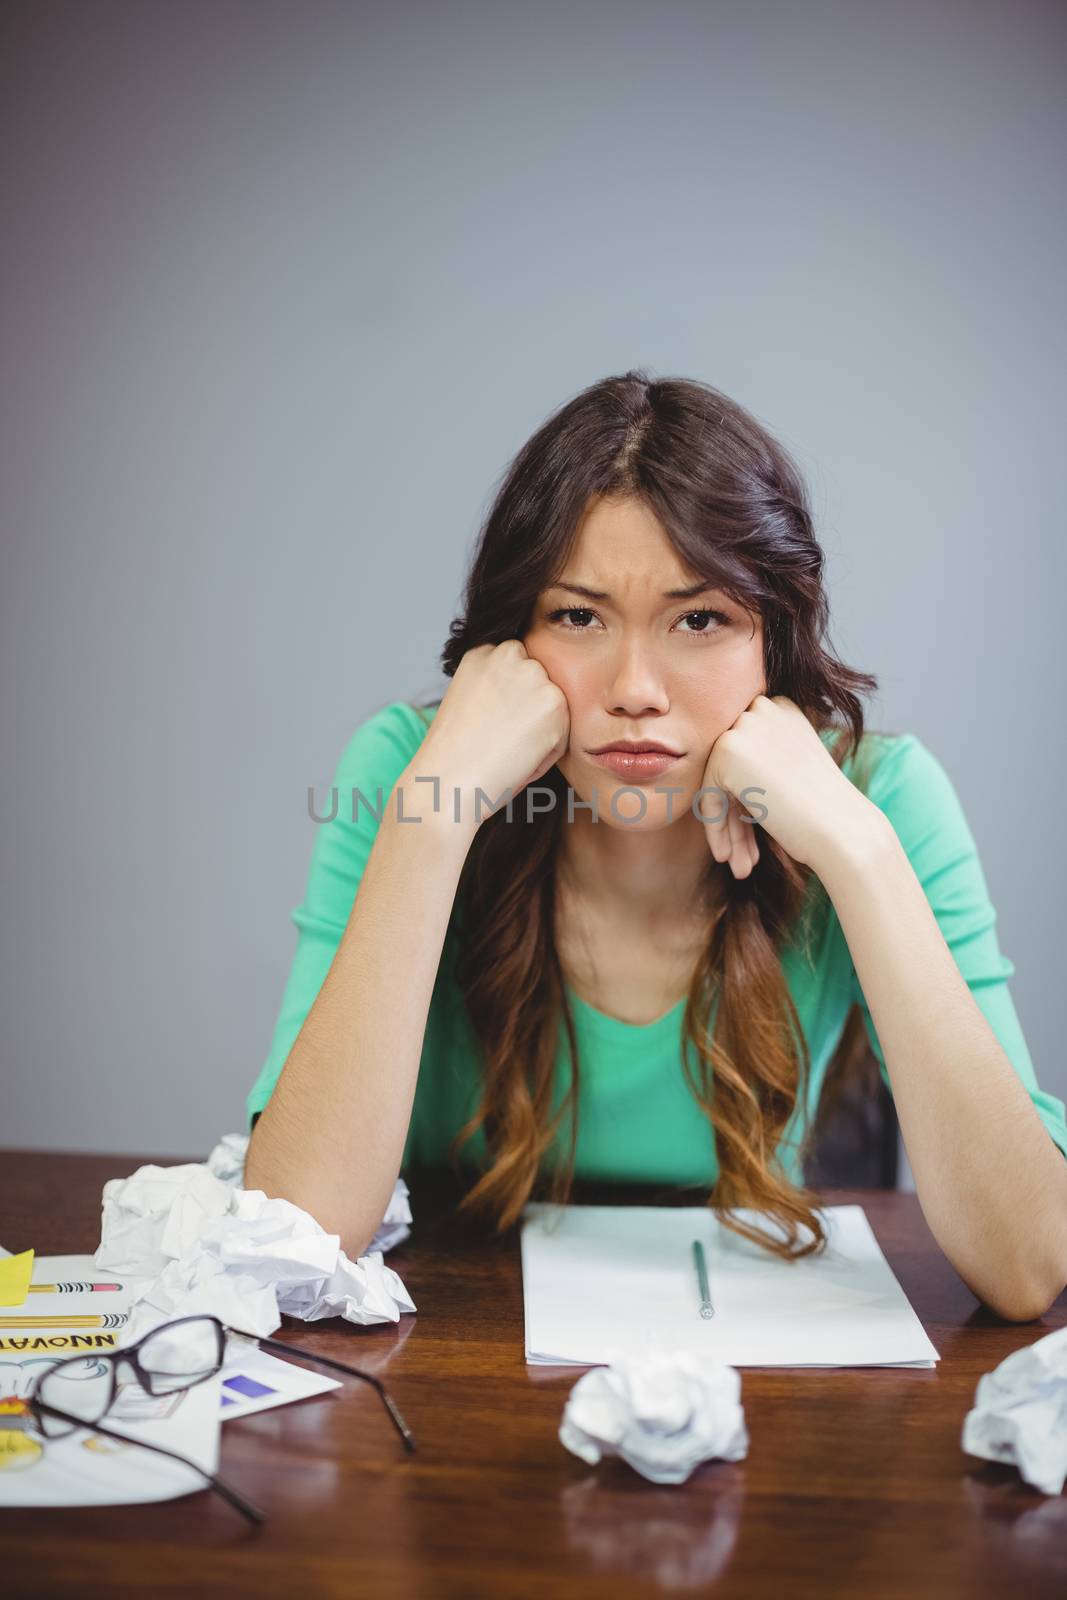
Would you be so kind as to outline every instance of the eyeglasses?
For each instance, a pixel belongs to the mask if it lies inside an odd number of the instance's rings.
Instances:
[[[44,1369],[26,1401],[45,1440],[60,1438],[82,1428],[149,1449],[193,1467],[227,1501],[253,1522],[264,1523],[265,1514],[221,1479],[180,1453],[100,1425],[118,1393],[118,1368],[127,1362],[143,1390],[154,1397],[188,1389],[214,1376],[223,1367],[228,1333],[289,1357],[296,1356],[370,1383],[378,1391],[407,1451],[414,1452],[416,1442],[394,1402],[378,1378],[359,1369],[270,1338],[251,1335],[222,1323],[214,1316],[203,1314],[179,1318],[151,1330],[133,1345],[113,1351],[63,1358]]]

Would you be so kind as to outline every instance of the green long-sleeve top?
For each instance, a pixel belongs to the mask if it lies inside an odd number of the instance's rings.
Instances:
[[[1008,986],[1015,965],[998,948],[996,921],[975,841],[952,783],[938,760],[914,734],[868,734],[841,768],[852,779],[861,760],[866,794],[891,820],[958,966],[1057,1147],[1067,1156],[1065,1102],[1040,1088]],[[690,1090],[682,1066],[684,996],[669,1012],[647,1025],[629,1024],[595,1009],[569,987],[581,1063],[575,1173],[581,1177],[712,1187],[718,1174],[714,1130]],[[246,1100],[249,1124],[264,1107],[337,951],[377,829],[381,798],[393,805],[392,788],[426,736],[427,725],[411,705],[396,700],[360,724],[341,755],[333,782],[337,795],[337,816],[317,823],[306,893],[292,915],[299,937],[268,1056]],[[838,920],[826,895],[815,937],[788,943],[781,951],[782,966],[810,1052],[811,1072],[778,1151],[792,1181],[802,1182],[799,1148],[806,1118],[814,1118],[827,1069],[853,1003],[859,1003],[885,1085],[892,1087],[879,1041]],[[475,1111],[480,1097],[480,1051],[454,980],[453,933],[445,939],[427,1019],[415,1098],[402,1163],[447,1163],[450,1139]],[[560,1018],[556,1105],[569,1082],[569,1052]],[[478,1164],[486,1157],[483,1128],[461,1148],[461,1162]]]

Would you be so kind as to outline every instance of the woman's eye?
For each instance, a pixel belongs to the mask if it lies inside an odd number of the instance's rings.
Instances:
[[[685,629],[684,632],[694,632],[706,636],[718,631],[718,628],[727,624],[729,620],[724,614],[718,611],[706,608],[687,613],[680,621],[688,621],[693,618],[702,619],[713,619],[719,627],[700,627],[693,629]]]
[[[549,613],[549,620],[556,623],[565,617],[571,618],[575,616],[590,617],[595,614],[588,608],[563,608]],[[567,626],[573,631],[588,631],[581,627],[568,622]]]

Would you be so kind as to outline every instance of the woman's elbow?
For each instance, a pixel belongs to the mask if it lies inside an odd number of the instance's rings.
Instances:
[[[1046,1315],[1067,1286],[1067,1274],[1062,1276],[1058,1274],[1053,1284],[1037,1287],[1032,1285],[1010,1297],[1006,1297],[1003,1301],[986,1297],[985,1302],[1002,1320],[1018,1323],[1024,1323],[1039,1319]]]

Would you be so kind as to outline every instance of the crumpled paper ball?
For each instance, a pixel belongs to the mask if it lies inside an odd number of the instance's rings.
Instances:
[[[740,1398],[741,1380],[736,1367],[698,1357],[690,1351],[667,1352],[651,1349],[642,1357],[616,1357],[610,1365],[590,1369],[576,1382],[567,1399],[559,1431],[560,1441],[568,1450],[593,1465],[604,1456],[618,1455],[645,1477],[657,1483],[683,1483],[701,1462],[711,1459],[737,1460],[747,1455],[749,1440]]]
[[[1061,1328],[1008,1355],[994,1370],[979,1377],[973,1406],[964,1419],[961,1442],[965,1452],[994,1461],[1015,1464],[1025,1481],[1047,1494],[1060,1495],[1067,1480],[1067,1327]]]
[[[126,1179],[110,1179],[103,1187],[101,1241],[94,1257],[96,1266],[132,1280],[133,1304],[122,1342],[129,1343],[162,1321],[204,1311],[251,1335],[267,1336],[280,1326],[282,1312],[308,1321],[339,1315],[357,1324],[398,1322],[401,1314],[416,1309],[399,1275],[384,1263],[382,1248],[371,1248],[354,1263],[341,1249],[339,1235],[326,1233],[310,1214],[286,1200],[237,1186],[234,1159],[238,1155],[243,1176],[242,1135],[227,1135],[204,1162],[165,1167],[147,1163]],[[406,1185],[399,1179],[385,1220],[372,1245],[385,1236],[407,1237],[411,1216]]]

